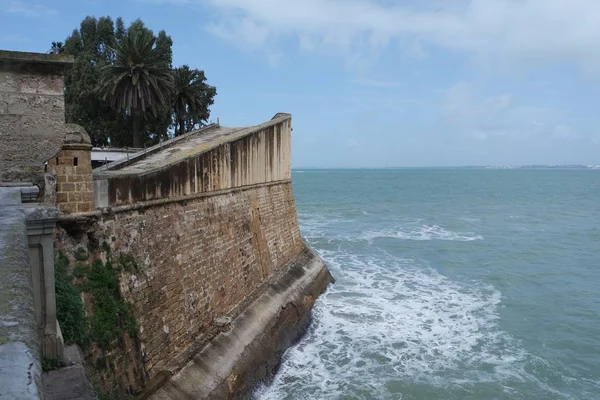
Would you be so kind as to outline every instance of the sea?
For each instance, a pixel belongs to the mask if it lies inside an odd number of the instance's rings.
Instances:
[[[428,168],[422,169],[352,170],[294,170],[293,188],[302,234],[324,259],[337,281],[317,300],[307,334],[285,354],[277,375],[253,393],[256,400],[333,399],[468,399],[479,400],[504,399],[600,399],[600,169],[541,169]]]

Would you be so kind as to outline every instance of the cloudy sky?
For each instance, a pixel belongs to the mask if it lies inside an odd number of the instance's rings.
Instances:
[[[0,48],[42,52],[48,50],[52,41],[63,40],[87,15],[123,17],[127,24],[139,16],[155,31],[165,29],[174,39],[174,63],[204,69],[210,82],[218,88],[218,96],[211,115],[223,125],[236,126],[260,123],[278,112],[292,112],[294,120],[293,166],[298,167],[364,167],[547,164],[600,164],[600,63],[600,0],[103,0],[0,0]]]

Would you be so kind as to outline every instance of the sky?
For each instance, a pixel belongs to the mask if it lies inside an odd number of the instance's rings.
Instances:
[[[163,29],[173,38],[174,64],[203,69],[218,92],[210,117],[225,126],[246,126],[264,122],[280,111],[293,114],[293,166],[297,168],[313,167],[379,167],[559,164],[600,164],[600,0],[116,0],[0,0],[0,49],[47,52],[53,41],[63,41],[86,15],[122,17],[127,24],[139,17],[155,32]]]

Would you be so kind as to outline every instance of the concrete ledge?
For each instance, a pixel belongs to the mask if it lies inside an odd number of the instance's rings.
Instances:
[[[0,346],[0,398],[14,400],[30,400],[41,399],[40,390],[40,377],[41,373],[38,357],[26,343],[20,342],[10,342]]]
[[[249,395],[257,383],[267,379],[274,374],[285,350],[301,337],[305,331],[310,318],[310,311],[316,299],[333,279],[320,257],[307,246],[302,254],[293,262],[279,279],[245,311],[231,323],[229,330],[220,334],[205,347],[180,371],[155,393],[149,398],[156,400],[214,399],[244,398]]]
[[[36,321],[32,286],[25,212],[20,208],[21,192],[20,187],[1,187],[0,192],[0,355],[0,399],[40,399],[41,389],[40,346]]]

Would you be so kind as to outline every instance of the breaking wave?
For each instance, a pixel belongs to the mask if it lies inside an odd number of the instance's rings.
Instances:
[[[462,241],[468,241],[483,240],[483,237],[477,234],[470,232],[456,232],[444,229],[438,225],[424,225],[416,226],[409,225],[396,230],[380,232],[378,231],[367,231],[362,234],[362,239],[370,241],[379,238],[396,238],[406,240],[414,240],[418,241],[435,240]]]
[[[462,286],[414,260],[399,260],[387,254],[363,258],[339,251],[324,251],[323,256],[328,261],[338,280],[318,302],[314,310],[314,320],[305,339],[286,353],[280,370],[271,385],[259,388],[255,398],[263,400],[310,398],[398,398],[394,391],[394,381],[407,380],[442,387],[460,382],[497,381],[519,373],[514,364],[520,364],[525,355],[506,333],[497,327],[498,316],[497,309],[501,299],[500,293],[493,288],[480,285]]]

